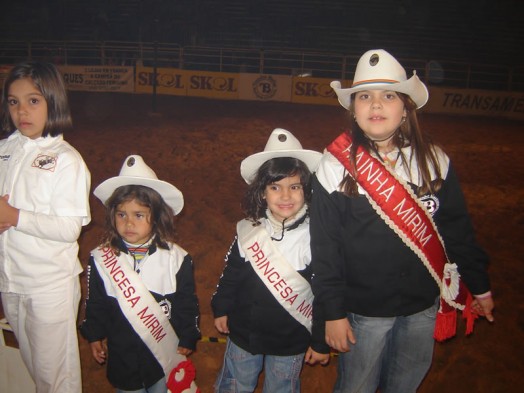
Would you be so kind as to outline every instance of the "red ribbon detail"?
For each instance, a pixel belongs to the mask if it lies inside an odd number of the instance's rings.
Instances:
[[[167,383],[167,387],[171,393],[181,393],[185,390],[190,388],[191,384],[194,380],[196,375],[196,370],[192,362],[188,359],[179,363],[171,372],[168,378]],[[183,376],[181,380],[177,382],[176,375],[179,371],[183,371]],[[197,393],[201,392],[197,387]]]
[[[447,259],[444,247],[435,229],[431,218],[423,208],[416,203],[402,183],[392,174],[374,157],[360,145],[357,150],[357,154],[361,156],[361,164],[357,163],[356,181],[364,189],[379,208],[395,225],[395,232],[406,237],[413,246],[423,253],[430,265],[429,270],[434,272],[443,283],[437,281],[439,286],[444,285],[449,285],[449,281],[444,277],[444,269]],[[437,341],[443,341],[454,336],[456,332],[457,312],[453,305],[447,303],[441,295],[440,302],[440,309],[437,315],[434,337]],[[354,173],[353,164],[349,157],[349,150],[352,144],[351,138],[348,133],[343,133],[332,142],[326,149],[340,161],[350,174]],[[466,334],[470,334],[473,330],[474,323],[476,316],[471,311],[471,295],[462,280],[459,280],[459,292],[454,301],[465,306],[463,316],[466,320]],[[401,218],[395,208],[400,206],[406,212],[416,212],[416,217],[423,225],[415,227],[410,218],[407,222]],[[385,183],[384,179],[388,180],[388,185],[395,185],[394,191],[386,196],[381,188]],[[423,228],[424,241],[423,242],[418,228]],[[382,180],[373,184],[372,178]]]

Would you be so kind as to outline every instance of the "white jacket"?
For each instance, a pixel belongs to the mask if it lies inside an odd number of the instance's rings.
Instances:
[[[90,173],[81,156],[61,135],[54,137],[43,137],[32,139],[23,136],[18,130],[6,139],[0,141],[0,196],[9,195],[8,203],[20,210],[18,225],[0,234],[0,291],[27,294],[39,292],[46,289],[58,286],[64,281],[80,273],[82,268],[78,258],[78,245],[77,240],[82,227],[90,222],[89,196],[90,186]]]

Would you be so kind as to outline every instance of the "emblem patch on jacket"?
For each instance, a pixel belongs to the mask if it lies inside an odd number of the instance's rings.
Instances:
[[[55,156],[52,156],[43,154],[39,154],[35,159],[32,164],[32,168],[33,167],[54,172],[54,171],[56,167],[57,160]]]
[[[425,195],[420,198],[420,201],[425,208],[427,209],[428,213],[432,216],[436,213],[439,208],[439,202],[438,198],[434,195]]]
[[[165,298],[158,303],[166,316],[170,321],[171,317],[171,302]]]

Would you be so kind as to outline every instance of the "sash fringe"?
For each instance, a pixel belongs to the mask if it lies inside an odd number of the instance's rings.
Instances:
[[[473,313],[472,310],[471,305],[473,298],[472,296],[469,292],[468,294],[465,307],[462,313],[463,318],[467,319],[466,320],[466,335],[468,335],[472,333],[473,332],[475,320],[478,318],[478,315]]]
[[[453,337],[456,333],[457,319],[457,311],[454,309],[450,310],[452,311],[444,312],[439,311],[437,314],[434,335],[435,340],[441,342]]]
[[[455,336],[457,323],[457,310],[448,306],[444,307],[445,311],[441,308],[437,314],[434,335],[435,340],[441,342],[446,340]],[[462,317],[465,321],[466,327],[465,334],[469,335],[473,332],[475,320],[479,317],[472,312],[471,304],[473,299],[472,295],[468,293],[465,306],[462,312]]]

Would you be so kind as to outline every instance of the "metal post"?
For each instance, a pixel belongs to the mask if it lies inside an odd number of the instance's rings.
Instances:
[[[152,91],[153,89],[152,98],[152,112],[156,114],[157,104],[157,69],[158,47],[158,43],[155,39],[154,44],[154,53],[153,68],[153,72]]]

